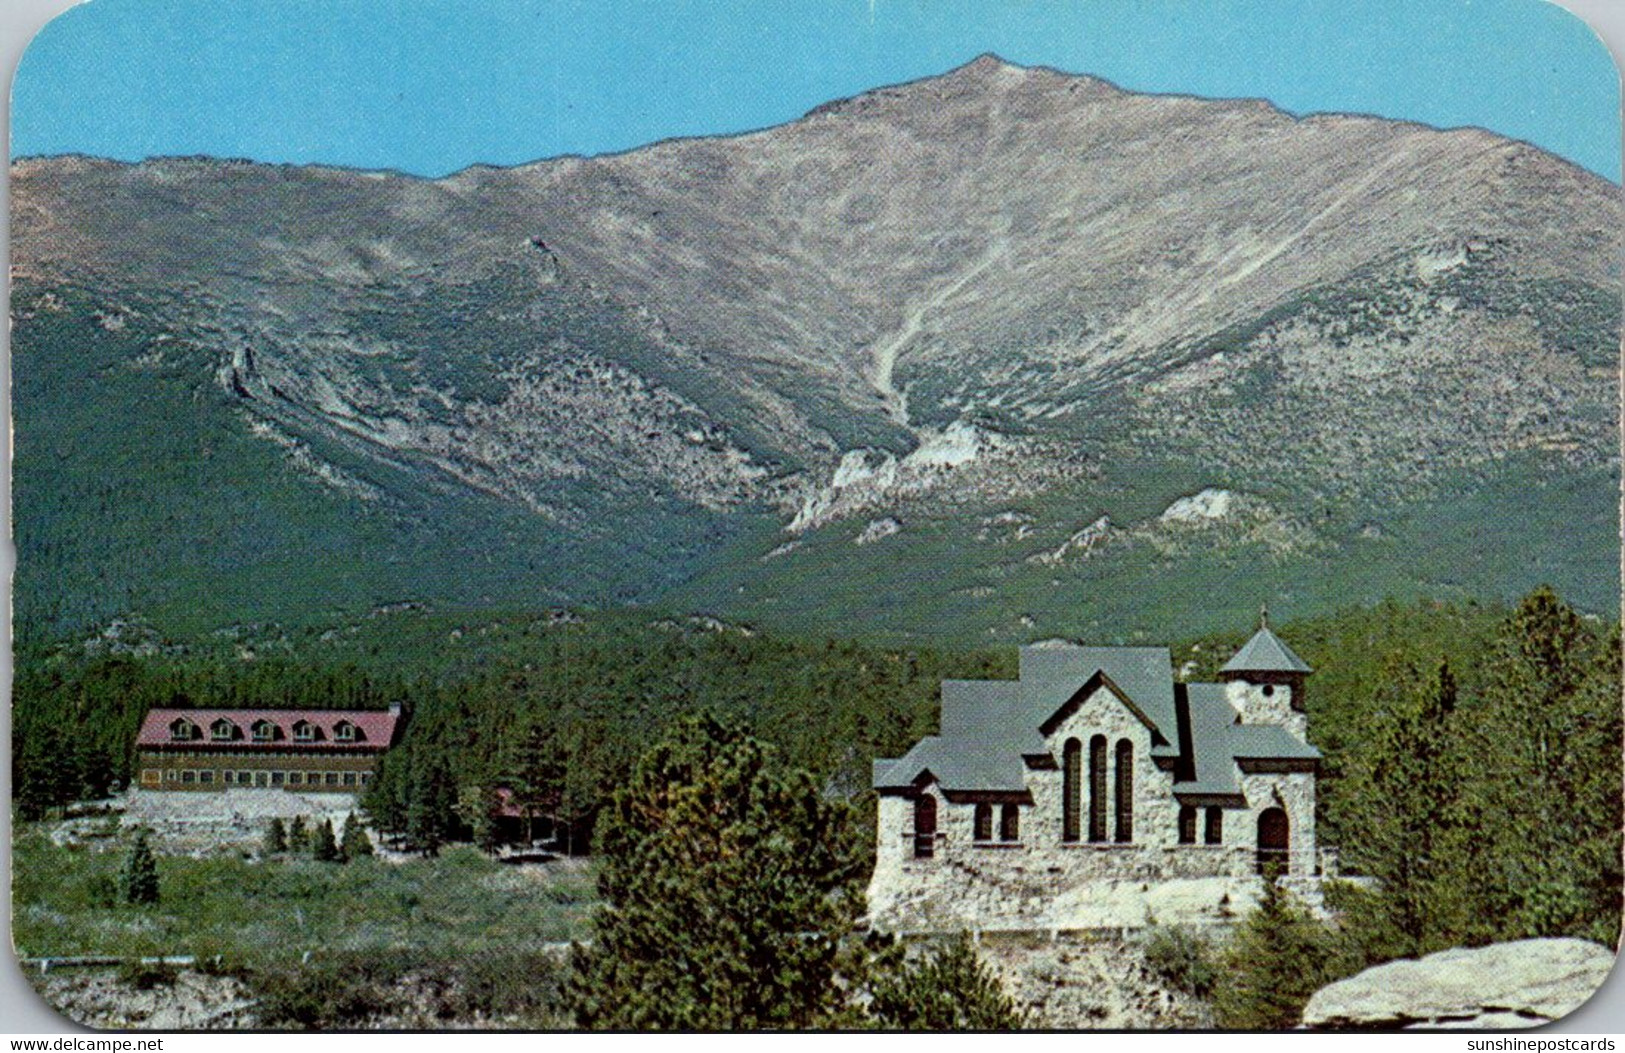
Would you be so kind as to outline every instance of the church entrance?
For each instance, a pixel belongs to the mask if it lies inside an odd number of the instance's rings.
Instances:
[[[916,858],[931,858],[934,854],[934,847],[937,828],[937,811],[935,798],[928,795],[923,795],[915,800],[914,819],[914,854]]]
[[[1286,873],[1288,868],[1289,834],[1289,820],[1283,808],[1273,807],[1262,812],[1258,819],[1256,873],[1269,878],[1277,877]]]

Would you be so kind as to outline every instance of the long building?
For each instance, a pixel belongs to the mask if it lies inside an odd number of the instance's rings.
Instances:
[[[403,723],[399,704],[384,710],[155,709],[148,712],[137,738],[137,784],[142,790],[208,792],[237,788],[276,788],[309,793],[358,793],[370,785],[379,759],[394,743]]]

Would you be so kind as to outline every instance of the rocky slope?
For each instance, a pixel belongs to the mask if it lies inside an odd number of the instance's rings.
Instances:
[[[659,599],[772,618],[771,596],[835,575],[857,541],[909,573],[929,559],[951,587],[974,589],[1015,577],[1022,600],[1078,585],[1077,560],[1140,574],[1113,554],[1137,547],[1163,561],[1218,544],[1253,565],[1309,560],[1293,574],[1327,579],[1367,541],[1469,532],[1483,495],[1534,476],[1602,493],[1616,470],[1619,188],[1532,147],[1477,130],[1444,131],[1363,116],[1291,117],[1264,103],[1131,94],[1098,80],[983,58],[944,75],[829,104],[786,126],[731,138],[670,141],[620,155],[468,170],[445,179],[192,158],[129,165],[78,157],[23,159],[12,166],[20,522],[45,505],[81,518],[95,498],[29,475],[28,443],[49,444],[62,399],[108,398],[107,367],[171,386],[252,443],[255,473],[282,471],[325,493],[337,521],[380,516],[376,538],[411,532],[400,524],[513,517],[476,548],[502,565],[469,596],[402,583],[382,599]],[[1582,582],[1617,557],[1608,501],[1561,510],[1581,538],[1560,541],[1553,574]],[[1501,592],[1521,585],[1492,567],[1450,583],[1399,572],[1381,588]],[[1236,515],[1162,518],[1180,500],[1210,489],[1237,493]],[[386,563],[469,559],[430,537],[407,553],[367,535]],[[71,368],[88,334],[109,347],[92,370]],[[159,606],[143,582],[110,614]],[[946,540],[897,558],[922,533]],[[975,631],[1020,633],[1000,615]],[[1019,528],[975,540],[1003,515]],[[908,596],[909,622],[934,618]],[[1525,543],[1552,524],[1528,519]]]

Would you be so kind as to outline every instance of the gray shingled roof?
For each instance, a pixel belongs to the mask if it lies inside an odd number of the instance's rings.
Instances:
[[[923,738],[902,758],[873,761],[872,779],[876,789],[905,789],[927,771],[947,790],[1020,792],[1025,789],[1025,757],[1049,752],[1039,728],[1098,673],[1104,673],[1153,724],[1168,744],[1153,747],[1153,755],[1178,756],[1188,748],[1188,777],[1173,784],[1176,794],[1239,795],[1237,759],[1319,759],[1321,753],[1276,725],[1239,725],[1223,684],[1192,684],[1185,687],[1188,744],[1180,741],[1180,717],[1169,651],[1165,648],[1027,646],[1021,649],[1019,681],[943,681],[940,734]],[[1225,667],[1227,671],[1309,671],[1308,666],[1265,628]],[[1275,661],[1268,670],[1254,661]]]
[[[1311,669],[1289,646],[1266,627],[1261,627],[1247,643],[1222,667],[1221,672],[1280,672],[1311,673]]]
[[[1026,697],[1029,716],[1036,716],[1035,727],[1053,715],[1095,672],[1103,672],[1142,712],[1170,744],[1177,739],[1171,655],[1167,647],[1122,647],[1032,646],[1019,649],[1019,677]]]

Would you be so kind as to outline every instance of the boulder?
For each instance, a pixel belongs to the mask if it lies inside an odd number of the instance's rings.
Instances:
[[[1533,1027],[1556,1020],[1577,1008],[1599,989],[1615,962],[1614,951],[1580,939],[1530,939],[1470,949],[1460,948],[1380,965],[1316,991],[1304,1011],[1303,1026],[1315,1029],[1471,1028],[1497,1030]]]

